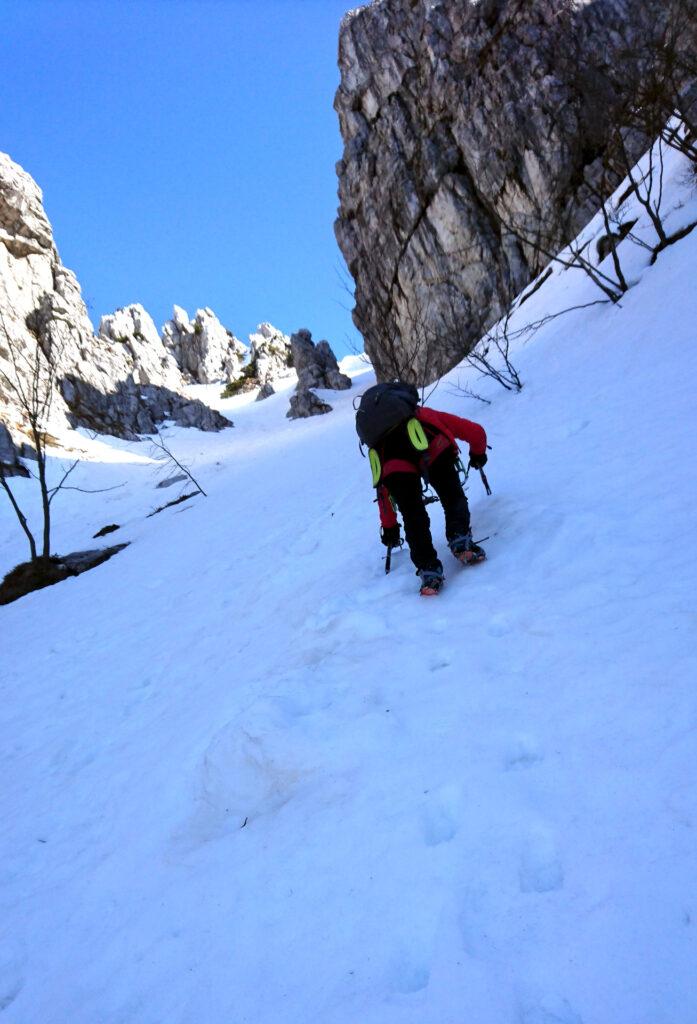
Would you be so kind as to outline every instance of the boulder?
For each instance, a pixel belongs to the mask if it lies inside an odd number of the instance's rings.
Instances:
[[[316,344],[312,340],[311,332],[304,327],[292,335],[290,340],[293,362],[298,378],[298,391],[310,388],[345,390],[351,388],[351,379],[340,371],[336,358],[328,342],[323,340]]]
[[[289,419],[305,418],[313,416],[325,414],[332,411],[332,407],[323,401],[313,392],[307,388],[300,388],[291,396],[290,403],[290,407],[286,415]]]

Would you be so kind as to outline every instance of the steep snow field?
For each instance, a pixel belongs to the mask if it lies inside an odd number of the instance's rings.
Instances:
[[[600,1024],[692,1024],[697,1018],[697,760],[696,353],[697,230],[649,266],[646,252],[626,241],[620,250],[634,285],[619,307],[600,305],[551,321],[513,355],[526,387],[515,396],[461,368],[442,381],[429,403],[482,422],[489,433],[491,498],[469,478],[475,537],[487,537],[488,563],[465,571],[447,555],[439,506],[430,515],[449,581],[438,599],[421,600],[407,551],[397,553],[386,577],[368,466],[358,455],[351,401],[373,378],[355,363],[352,392],[327,397],[335,408],[326,418],[287,422],[287,393],[263,403],[221,402],[237,426],[217,436],[172,429],[172,445],[192,466],[209,495],[146,520],[143,515],[177,492],[159,489],[146,443],[92,442],[78,482],[91,487],[124,486],[95,496],[70,491],[56,500],[56,551],[80,548],[104,523],[119,522],[130,547],[103,567],[2,608],[2,766],[0,1006],[3,1024]],[[515,316],[514,327],[600,296],[582,273],[558,270]],[[671,229],[697,218],[697,203],[672,160],[668,193]],[[26,555],[6,504],[1,506],[3,570]],[[488,407],[456,392],[458,380],[492,401]]]

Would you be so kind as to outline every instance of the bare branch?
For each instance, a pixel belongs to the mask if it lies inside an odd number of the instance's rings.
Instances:
[[[35,560],[37,557],[36,541],[30,529],[26,518],[20,507],[8,482],[4,470],[0,464],[0,484],[6,493],[16,515],[21,527],[27,538],[29,543],[31,554],[31,559]]]
[[[86,488],[70,485],[61,487],[61,490],[74,491],[86,494],[94,494],[105,493],[119,489],[125,486],[125,482],[123,483],[103,488]]]
[[[170,461],[189,479],[203,496],[207,495],[187,466],[178,460],[166,443],[162,433],[158,430],[156,434],[151,437],[151,443],[154,447],[162,452],[166,457]]]
[[[75,460],[64,473],[58,485],[52,488],[48,491],[49,497],[49,506],[57,493],[64,488],[65,481],[67,480],[79,463],[79,460]]]

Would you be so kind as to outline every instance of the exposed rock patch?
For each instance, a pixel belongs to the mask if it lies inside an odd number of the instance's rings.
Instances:
[[[98,531],[93,535],[93,539],[97,539],[117,531],[121,528],[119,524],[107,524]]]
[[[173,486],[178,483],[185,483],[190,478],[185,474],[177,474],[173,476],[162,480],[156,485],[157,489],[164,489]]]
[[[19,565],[7,574],[0,585],[0,605],[6,605],[31,592],[51,586],[68,578],[77,576],[103,563],[129,545],[125,543],[106,548],[72,553],[62,557],[39,558]]]

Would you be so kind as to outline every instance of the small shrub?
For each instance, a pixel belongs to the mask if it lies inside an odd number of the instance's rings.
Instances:
[[[255,378],[255,367],[251,362],[243,370],[241,376],[236,379],[229,382],[221,393],[221,398],[230,398],[246,390],[249,390],[258,383]]]

